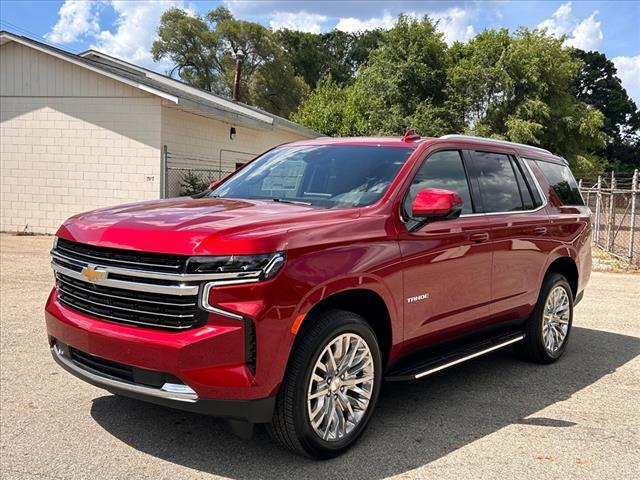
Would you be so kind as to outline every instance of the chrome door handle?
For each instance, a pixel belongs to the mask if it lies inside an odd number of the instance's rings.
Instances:
[[[475,243],[480,243],[489,240],[489,233],[485,232],[481,233],[470,234],[470,240]]]
[[[533,229],[535,235],[541,236],[546,234],[547,232],[547,228],[545,227],[535,227],[534,230]]]

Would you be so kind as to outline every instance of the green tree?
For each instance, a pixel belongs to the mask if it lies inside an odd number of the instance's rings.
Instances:
[[[609,137],[606,146],[597,150],[596,153],[609,161],[608,167],[617,170],[630,170],[637,167],[640,163],[640,112],[622,85],[613,62],[607,59],[605,55],[599,52],[586,52],[575,48],[573,52],[573,57],[579,59],[582,63],[574,82],[575,94],[577,99],[598,109],[604,116],[603,130]]]
[[[455,45],[451,50],[452,64],[448,71],[448,92],[451,109],[459,114],[470,133],[541,146],[566,157],[579,173],[593,172],[601,168],[601,163],[595,153],[604,146],[607,136],[603,131],[604,117],[601,112],[576,98],[573,91],[573,84],[582,63],[574,58],[571,49],[563,46],[563,39],[550,36],[545,31],[520,29],[510,36],[506,30],[486,30],[465,45]]]
[[[223,96],[230,96],[234,80],[236,59],[241,59],[242,70],[239,100],[257,106],[277,115],[288,117],[308,92],[302,78],[295,76],[292,66],[286,60],[285,53],[269,29],[257,23],[235,19],[227,8],[217,7],[204,17],[192,16],[180,9],[171,9],[162,14],[157,40],[153,43],[151,51],[155,62],[166,57],[176,64],[171,73],[176,74],[185,82]]]
[[[286,53],[288,61],[293,65],[296,75],[302,76],[309,87],[313,89],[322,80],[330,75],[335,83],[342,86],[352,83],[359,68],[366,65],[370,52],[378,47],[381,41],[383,34],[382,30],[378,29],[356,33],[352,33],[335,30],[319,34],[284,29],[276,32],[276,36]]]
[[[434,23],[427,16],[420,20],[401,15],[393,28],[383,34],[380,47],[370,53],[368,63],[359,73],[352,85],[341,87],[334,81],[327,82],[318,88],[292,117],[296,121],[327,134],[350,135],[399,135],[408,127],[418,127],[423,135],[434,135],[450,131],[451,115],[446,111],[445,94],[447,61],[446,48],[442,33],[438,32]]]

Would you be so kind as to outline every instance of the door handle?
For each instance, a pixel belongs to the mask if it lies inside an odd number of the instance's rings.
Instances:
[[[470,240],[475,243],[480,243],[489,240],[489,233],[485,232],[481,233],[470,234]]]
[[[547,228],[545,227],[535,227],[533,230],[535,235],[541,236],[546,234],[547,232]]]

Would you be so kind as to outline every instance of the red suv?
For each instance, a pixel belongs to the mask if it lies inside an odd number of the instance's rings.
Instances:
[[[249,436],[255,424],[264,423],[275,440],[294,451],[320,458],[336,456],[351,446],[364,430],[374,410],[382,382],[414,380],[511,344],[525,359],[550,364],[565,353],[575,307],[591,274],[590,215],[565,160],[542,149],[513,143],[457,135],[423,139],[410,132],[401,138],[323,138],[284,145],[271,149],[200,195],[125,205],[76,215],[59,228],[51,255],[56,284],[46,304],[46,320],[52,355],[64,369],[84,380],[116,394],[227,419],[234,432]]]

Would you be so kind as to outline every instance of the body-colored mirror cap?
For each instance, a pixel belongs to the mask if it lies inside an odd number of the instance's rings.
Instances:
[[[435,217],[447,216],[462,208],[463,200],[457,192],[441,189],[425,189],[418,192],[412,206],[412,213],[414,218]]]

